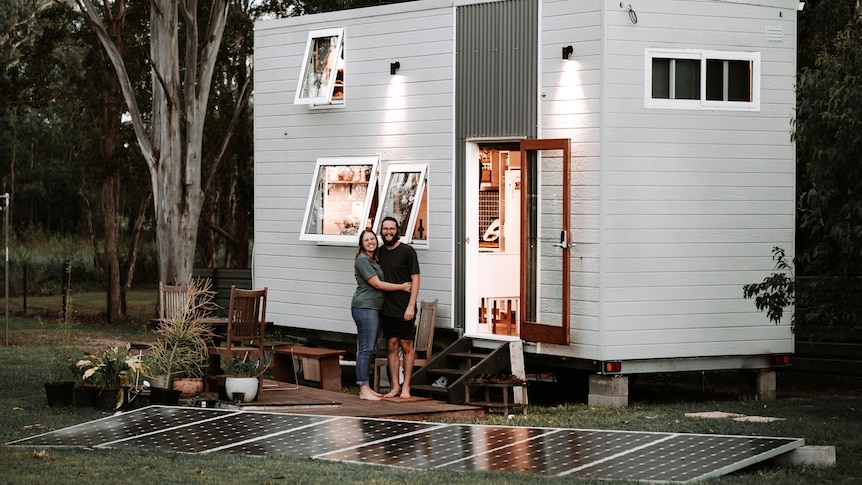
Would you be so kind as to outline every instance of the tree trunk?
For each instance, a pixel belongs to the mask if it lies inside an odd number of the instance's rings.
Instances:
[[[201,189],[201,161],[202,135],[215,62],[227,18],[228,0],[213,0],[206,32],[199,35],[199,14],[197,0],[150,0],[150,57],[152,69],[152,107],[151,130],[147,130],[121,54],[91,0],[77,0],[86,19],[95,30],[115,69],[131,119],[139,147],[150,171],[155,215],[160,279],[167,284],[183,283],[191,275],[203,196]],[[179,54],[180,15],[185,33],[184,58]],[[204,45],[199,46],[199,37]]]
[[[120,178],[117,173],[103,180],[101,195],[102,202],[101,206],[104,226],[104,266],[106,279],[107,299],[107,323],[118,322],[124,315],[120,279],[120,269],[118,253],[119,237]]]

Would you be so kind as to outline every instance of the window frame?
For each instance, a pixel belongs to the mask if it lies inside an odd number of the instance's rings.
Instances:
[[[417,163],[390,163],[387,169],[385,180],[381,187],[376,215],[373,226],[376,233],[380,234],[381,221],[385,217],[392,215],[401,221],[405,220],[403,215],[399,217],[387,208],[392,204],[390,200],[393,191],[391,186],[396,179],[396,174],[416,174],[417,178],[413,184],[414,192],[409,213],[406,217],[406,223],[400,223],[401,234],[399,240],[404,243],[412,243],[417,218],[419,213],[423,195],[427,187],[427,164]],[[424,238],[421,243],[426,243],[428,239]]]
[[[309,32],[303,56],[299,77],[297,81],[294,103],[296,105],[309,105],[313,106],[328,105],[339,105],[344,103],[344,97],[333,101],[334,90],[340,64],[343,68],[344,27],[315,30]],[[311,58],[314,51],[314,41],[325,38],[335,39],[335,45],[334,49],[335,65],[325,82],[315,96],[303,95],[310,80],[309,66],[313,64]],[[325,93],[320,96],[320,92]]]
[[[644,108],[667,109],[699,109],[745,111],[760,111],[761,65],[761,52],[728,51],[687,49],[674,49],[646,48],[644,59]],[[653,82],[653,62],[655,58],[698,60],[700,64],[700,74],[699,99],[652,98]],[[707,64],[711,60],[724,61],[744,61],[751,62],[751,101],[706,100]],[[671,80],[671,90],[673,85]]]
[[[357,245],[358,235],[365,226],[362,221],[367,221],[371,214],[377,184],[379,165],[379,156],[366,156],[364,157],[318,157],[312,177],[311,184],[299,236],[299,240],[342,245]],[[323,202],[324,190],[328,193],[329,188],[325,185],[335,181],[327,180],[325,168],[333,167],[339,169],[356,166],[361,167],[371,166],[367,176],[366,193],[362,203],[362,212],[356,234],[325,234],[325,206]],[[315,212],[317,208],[322,208],[323,214],[319,216],[321,228],[321,233],[309,232],[312,217],[315,217]],[[339,181],[337,182],[350,184],[350,191],[354,188],[350,182]]]

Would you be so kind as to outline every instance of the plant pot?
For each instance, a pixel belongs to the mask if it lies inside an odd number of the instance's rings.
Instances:
[[[73,388],[73,404],[78,407],[94,407],[99,394],[100,388],[85,386]]]
[[[150,404],[177,405],[180,397],[181,392],[177,390],[152,387],[150,389]]]
[[[203,390],[203,382],[202,378],[181,378],[173,380],[172,389],[181,391],[181,398],[187,399],[199,395]]]
[[[75,383],[71,381],[61,382],[45,383],[46,396],[48,405],[52,407],[63,406],[70,406],[73,402],[73,391]]]
[[[94,403],[94,409],[105,411],[114,411],[117,407],[118,393],[122,391],[118,388],[99,388]]]
[[[228,376],[225,380],[225,389],[228,399],[235,402],[241,401],[246,403],[254,401],[257,395],[258,389],[258,377],[236,377]]]
[[[148,379],[151,388],[158,388],[167,389],[168,385],[167,375],[155,375],[153,376],[149,376]]]

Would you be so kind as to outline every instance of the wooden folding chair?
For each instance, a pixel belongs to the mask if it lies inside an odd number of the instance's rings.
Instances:
[[[169,320],[188,310],[189,286],[183,286],[167,285],[160,281],[159,284],[159,306],[158,311],[160,320]]]
[[[228,360],[235,357],[260,358],[258,392],[262,392],[265,352],[268,345],[265,341],[266,305],[268,290],[267,286],[260,290],[243,290],[232,286],[228,314],[227,334],[224,344],[208,349],[207,379],[213,379],[220,368],[220,358],[224,355]]]
[[[422,367],[432,358],[434,333],[438,302],[438,298],[431,302],[424,301],[420,301],[420,312],[417,321],[416,332],[414,338],[414,348],[416,355],[414,362],[414,373],[416,368]],[[378,393],[380,389],[381,372],[388,367],[388,361],[386,357],[377,357],[374,361],[374,388]]]

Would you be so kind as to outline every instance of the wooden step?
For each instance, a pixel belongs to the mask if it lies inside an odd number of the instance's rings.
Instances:
[[[468,352],[454,352],[448,355],[451,357],[466,360],[481,360],[488,356],[488,353],[482,353],[474,351]]]
[[[429,374],[439,376],[444,376],[452,378],[457,378],[465,374],[468,371],[464,369],[444,368],[429,368],[427,371]]]
[[[448,388],[428,385],[411,385],[411,394],[426,394],[428,395],[446,397],[448,394]]]

